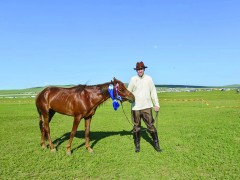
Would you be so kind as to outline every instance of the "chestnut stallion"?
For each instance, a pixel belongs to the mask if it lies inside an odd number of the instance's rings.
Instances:
[[[52,152],[56,151],[52,142],[50,135],[50,129],[49,124],[56,111],[57,112],[64,115],[73,116],[74,118],[73,125],[69,140],[66,147],[66,151],[69,156],[71,153],[71,145],[79,124],[82,118],[86,119],[85,120],[85,146],[88,152],[92,153],[93,151],[90,146],[89,142],[90,138],[90,125],[92,117],[95,114],[97,107],[111,97],[115,102],[115,106],[117,102],[116,98],[121,101],[126,101],[133,102],[135,99],[133,94],[127,90],[123,83],[115,78],[113,78],[113,81],[102,84],[94,85],[90,86],[84,85],[80,85],[69,88],[51,87],[47,87],[37,95],[36,100],[36,104],[37,110],[39,114],[39,124],[41,132],[41,142],[40,144],[42,148],[46,148],[45,142],[45,138],[49,141],[49,145]]]

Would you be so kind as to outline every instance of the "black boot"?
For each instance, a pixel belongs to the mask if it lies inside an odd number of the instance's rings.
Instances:
[[[161,150],[159,144],[159,142],[157,132],[153,132],[149,133],[151,134],[153,140],[153,144],[156,151],[160,152]]]
[[[139,152],[140,150],[140,131],[136,132],[133,132],[134,141],[135,147],[135,152]]]

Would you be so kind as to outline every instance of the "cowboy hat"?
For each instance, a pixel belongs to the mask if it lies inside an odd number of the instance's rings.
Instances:
[[[134,68],[134,70],[138,70],[147,68],[142,61],[141,62],[137,62],[136,64],[136,68]]]

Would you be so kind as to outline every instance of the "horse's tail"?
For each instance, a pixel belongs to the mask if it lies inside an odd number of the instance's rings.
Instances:
[[[43,125],[42,114],[38,107],[37,106],[37,110],[39,115],[39,126],[41,132],[42,130]]]
[[[40,110],[37,108],[37,110],[39,114],[39,125],[40,131],[42,135],[44,134],[44,138],[46,141],[47,138],[46,133],[44,133],[43,120],[43,116]]]

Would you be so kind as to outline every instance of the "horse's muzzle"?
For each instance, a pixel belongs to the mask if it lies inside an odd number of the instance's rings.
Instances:
[[[130,96],[128,99],[128,102],[133,103],[135,101],[135,97],[134,96]]]
[[[133,96],[127,96],[129,97],[124,97],[122,98],[122,102],[129,101],[127,102],[133,103],[135,101],[135,97]]]

